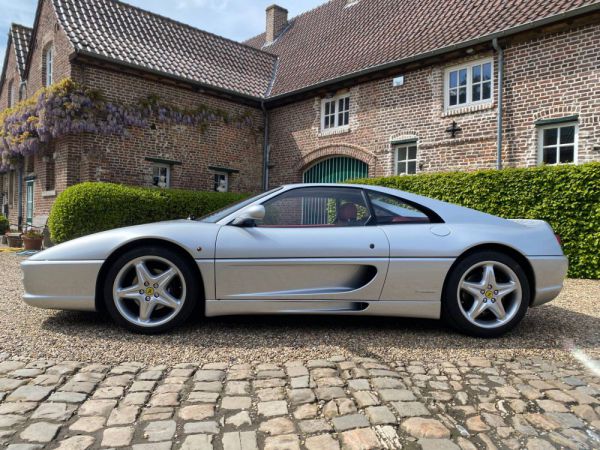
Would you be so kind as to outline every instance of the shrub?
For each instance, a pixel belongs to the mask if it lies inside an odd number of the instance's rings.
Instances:
[[[188,217],[190,214],[199,217],[246,198],[247,194],[206,192],[134,187],[107,183],[81,183],[69,188],[59,195],[51,210],[48,224],[53,242],[58,243],[101,231],[127,226]]]
[[[2,235],[6,233],[10,228],[9,222],[7,218],[4,215],[0,214],[0,235]]]
[[[549,222],[557,234],[561,236],[564,250],[570,261],[569,277],[600,278],[600,162],[580,165],[548,166],[536,168],[521,169],[489,170],[467,173],[459,172],[390,177],[352,181],[356,183],[379,185],[419,194],[468,207],[506,218],[540,219]]]

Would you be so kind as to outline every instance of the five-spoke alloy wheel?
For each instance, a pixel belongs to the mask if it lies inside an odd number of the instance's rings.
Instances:
[[[521,266],[512,258],[502,253],[496,252],[480,252],[471,255],[460,261],[454,268],[447,281],[444,294],[443,311],[445,318],[458,329],[468,334],[485,337],[497,336],[511,329],[520,322],[528,309],[530,297],[528,280]]]
[[[193,310],[198,297],[197,282],[191,269],[179,253],[162,247],[143,247],[122,254],[108,271],[104,285],[106,309],[117,323],[131,330],[144,333],[156,333],[163,332],[180,324],[187,319]]]

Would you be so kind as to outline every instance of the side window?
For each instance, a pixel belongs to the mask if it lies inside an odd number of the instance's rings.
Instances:
[[[373,208],[376,220],[378,224],[391,224],[414,223],[431,223],[427,214],[413,206],[405,202],[401,199],[390,195],[372,191],[368,191],[368,195]]]
[[[53,68],[54,64],[53,57],[53,49],[52,44],[49,44],[44,51],[43,56],[42,64],[43,78],[43,85],[46,87],[52,85],[54,81],[53,78]]]
[[[322,227],[363,226],[370,220],[370,213],[365,201],[362,190],[349,188],[304,188],[291,190],[264,203],[266,214],[264,219],[256,225],[260,227]]]
[[[153,170],[152,185],[161,188],[170,188],[170,166],[165,164],[154,164],[153,166]]]

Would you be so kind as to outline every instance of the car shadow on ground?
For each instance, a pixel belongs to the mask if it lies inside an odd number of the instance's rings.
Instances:
[[[572,339],[580,349],[592,348],[596,350],[600,344],[600,319],[595,317],[550,305],[531,309],[523,321],[516,329],[504,336],[494,339],[479,339],[461,335],[440,321],[407,318],[330,316],[240,316],[194,319],[184,326],[170,333],[151,337],[152,345],[170,345],[214,348],[229,348],[234,347],[250,349],[284,347],[338,347],[363,356],[369,356],[371,349],[406,348],[426,351],[431,348],[438,351],[476,347],[481,350],[509,349],[553,349],[562,348]],[[79,337],[132,342],[149,343],[148,337],[131,333],[117,327],[106,317],[100,314],[59,311],[44,320],[42,326],[45,331]]]

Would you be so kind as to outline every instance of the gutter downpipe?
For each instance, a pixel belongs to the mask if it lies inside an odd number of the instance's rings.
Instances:
[[[504,68],[504,50],[498,43],[498,38],[493,38],[492,45],[498,56],[498,67],[497,71],[498,85],[497,92],[498,90],[497,120],[497,169],[502,170],[502,154],[503,146],[502,148],[503,130],[503,90]]]
[[[22,230],[23,222],[23,172],[22,165],[20,165],[17,171],[18,183],[18,217],[17,222],[19,230]]]
[[[269,117],[264,100],[261,103],[261,108],[263,112],[264,124],[263,151],[263,187],[263,191],[267,191],[269,187],[269,157],[270,159],[269,150]]]

